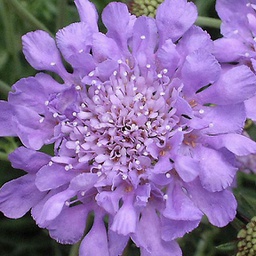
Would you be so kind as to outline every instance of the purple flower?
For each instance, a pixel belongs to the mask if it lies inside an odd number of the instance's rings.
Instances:
[[[251,68],[252,72],[256,72],[256,12],[256,0],[216,0],[216,9],[218,14],[222,21],[221,31],[224,37],[215,41],[215,55],[218,60],[223,63],[230,63],[244,64]],[[245,102],[247,117],[256,120],[256,113],[255,109],[256,95]]]
[[[31,32],[23,36],[23,49],[27,60],[35,69],[56,72],[64,82],[59,83],[46,73],[40,73],[36,76],[22,79],[15,84],[7,102],[0,101],[0,135],[5,136],[18,136],[24,145],[10,154],[10,160],[14,168],[23,169],[27,174],[4,185],[0,191],[0,209],[7,217],[19,218],[31,209],[32,215],[39,226],[48,229],[51,237],[62,243],[75,243],[82,239],[79,256],[116,256],[121,254],[130,238],[140,247],[142,256],[154,256],[181,255],[181,251],[174,240],[197,227],[204,213],[212,224],[222,228],[234,218],[236,211],[236,201],[229,189],[237,170],[234,158],[256,152],[256,144],[241,134],[246,117],[244,102],[256,92],[256,77],[249,68],[243,65],[227,70],[222,69],[212,53],[213,43],[208,34],[192,24],[198,16],[194,5],[183,0],[169,0],[160,5],[155,18],[131,16],[123,3],[111,3],[103,10],[102,19],[108,30],[106,35],[98,31],[95,7],[88,0],[75,0],[81,20],[58,31],[55,42],[48,34],[42,31]],[[93,212],[94,219],[91,230],[83,237],[87,216]],[[54,144],[54,156],[39,152],[43,145]],[[61,60],[61,55],[72,66],[73,72],[68,74]],[[102,219],[108,217],[107,230]]]

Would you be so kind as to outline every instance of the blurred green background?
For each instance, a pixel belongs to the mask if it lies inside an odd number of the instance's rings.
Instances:
[[[30,31],[40,29],[46,30],[53,35],[61,28],[73,22],[79,21],[79,19],[73,0],[0,0],[0,99],[5,100],[11,85],[21,78],[37,74],[35,70],[29,66],[23,55],[21,47],[21,36]],[[179,240],[184,256],[208,256],[235,255],[236,237],[238,230],[242,228],[250,218],[256,215],[256,211],[255,207],[256,203],[256,188],[255,190],[256,179],[255,174],[249,174],[239,173],[237,184],[235,191],[239,204],[239,213],[235,221],[224,228],[220,229],[210,226],[205,218],[199,228]],[[76,256],[78,245],[62,245],[49,238],[47,231],[38,228],[32,219],[29,213],[19,220],[11,220],[6,218],[0,212],[0,256]],[[11,138],[0,138],[0,187],[7,181],[22,175],[22,171],[12,169],[7,158],[8,153],[12,152],[19,144],[18,140]],[[215,0],[198,0],[194,1],[197,6],[199,11],[199,15],[209,17],[217,17],[214,10]],[[123,254],[127,256],[136,256],[140,254],[138,250],[131,242]],[[100,13],[111,0],[92,0]],[[220,34],[218,29],[205,26],[204,28],[210,33],[213,38],[218,38]],[[252,124],[249,129],[250,134],[254,137],[256,128]],[[125,2],[132,2],[129,0]]]

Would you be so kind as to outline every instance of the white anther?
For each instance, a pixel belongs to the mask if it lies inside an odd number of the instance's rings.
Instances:
[[[168,195],[166,193],[163,197],[164,200],[167,200],[168,199]]]
[[[89,132],[87,132],[86,135],[88,137],[92,134]]]
[[[142,106],[139,107],[140,110],[143,110],[144,108],[143,104]]]
[[[96,95],[93,97],[93,101],[95,102],[99,102],[100,101],[100,97]]]
[[[256,43],[256,37],[255,37],[253,39]]]
[[[138,88],[137,87],[133,87],[133,91],[136,91]]]
[[[74,112],[71,114],[75,117],[78,115],[76,114],[78,113]]]
[[[163,72],[165,75],[168,71],[169,70],[165,68],[164,70],[163,68]]]
[[[77,140],[76,142],[75,140],[75,144],[78,145],[81,143]]]
[[[215,125],[212,123],[210,123],[209,126],[211,128]]]
[[[47,107],[49,105],[49,101],[45,101],[44,105],[45,104]]]
[[[149,69],[151,66],[150,64],[147,64],[146,67],[147,68]]]
[[[85,196],[86,192],[84,191],[82,191],[81,194],[81,196]]]
[[[51,62],[50,64],[51,66],[55,66],[57,64],[55,62]]]
[[[166,178],[169,178],[167,179],[171,178],[171,174],[170,173],[167,173],[165,174]]]
[[[158,78],[162,78],[162,74],[158,74],[157,76]]]
[[[199,112],[200,114],[204,114],[205,111],[202,109],[200,109]]]
[[[75,128],[78,124],[76,121],[72,123]]]
[[[66,206],[70,206],[70,202],[66,201],[65,204]]]
[[[145,111],[144,113],[145,115],[149,115],[149,111]]]
[[[117,71],[114,71],[113,74],[115,77],[117,75]]]
[[[144,36],[143,34],[140,38],[143,40],[147,39],[146,38],[145,34]]]
[[[138,165],[140,165],[140,161],[138,160],[137,160],[134,162]]]
[[[160,95],[163,96],[165,95],[165,92],[160,92]]]
[[[99,90],[95,90],[95,94],[99,94]]]
[[[143,152],[144,157],[145,156],[148,156],[148,152],[144,151],[146,152]]]
[[[81,53],[85,50],[81,49],[80,48],[79,53]]]
[[[182,127],[180,127],[179,126],[178,131],[182,132]]]
[[[116,62],[118,62],[118,64],[122,64],[122,60],[120,59]]]
[[[250,55],[247,51],[245,54],[245,57],[249,57]]]
[[[98,170],[97,175],[99,178],[102,174],[102,172],[100,171],[99,172]]]
[[[137,144],[136,147],[137,151],[140,147],[141,149],[141,145],[139,144]]]
[[[114,120],[109,118],[108,121],[110,123],[114,123]]]
[[[95,72],[94,74],[94,71],[92,71],[87,75],[90,77],[94,76]]]
[[[165,128],[166,130],[170,130],[171,128],[171,126],[170,125],[166,125]]]
[[[123,74],[125,77],[129,74],[125,71]]]
[[[94,85],[98,82],[96,80],[92,80],[91,83],[93,85]]]
[[[78,91],[81,90],[81,86],[77,85],[76,87],[75,85],[75,89]]]
[[[58,113],[56,112],[54,113],[53,114],[54,119],[55,118],[58,117]]]
[[[78,146],[80,145],[76,146],[76,151],[74,152],[79,153],[80,151],[80,146]]]
[[[123,174],[122,177],[123,180],[125,180],[129,177],[125,174]]]
[[[134,80],[132,81],[136,80],[136,76],[134,75],[132,75],[131,78],[131,80]]]
[[[83,102],[81,105],[82,108],[85,108],[86,106],[85,102],[84,104]]]
[[[73,168],[72,164],[69,164],[65,166],[65,170],[68,171]]]
[[[49,161],[48,165],[51,166],[53,165],[53,162],[51,161]]]
[[[98,147],[102,147],[102,143],[98,142],[97,145]]]
[[[39,123],[43,123],[43,122],[45,118],[43,116],[41,119],[40,117]]]

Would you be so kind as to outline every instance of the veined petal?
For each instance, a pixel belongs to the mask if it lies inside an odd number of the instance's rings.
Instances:
[[[127,235],[135,232],[138,219],[138,217],[135,209],[130,199],[126,200],[125,199],[124,203],[115,216],[112,224],[111,229],[119,234],[126,236]]]
[[[76,0],[74,1],[78,11],[80,18],[81,21],[88,25],[93,32],[98,32],[98,24],[97,26],[98,19],[98,15],[95,6],[90,1],[86,0]]]
[[[186,95],[190,95],[197,92],[201,88],[206,85],[214,83],[219,77],[221,72],[221,68],[219,64],[213,55],[204,49],[199,50],[195,51],[187,56],[183,65],[181,72],[183,80],[185,85],[183,89]]]
[[[55,219],[61,212],[67,200],[71,198],[76,194],[75,191],[67,189],[52,196],[44,203],[42,210],[40,214],[37,219],[37,222],[39,226],[42,226],[49,221],[51,221]]]
[[[169,39],[170,40],[166,40],[164,44],[158,49],[157,54],[157,58],[160,62],[162,69],[167,69],[167,74],[171,76],[173,75],[175,71],[178,67],[180,63],[180,56],[178,52],[177,53],[176,45]]]
[[[13,168],[21,169],[29,173],[35,173],[43,166],[49,163],[50,159],[50,156],[44,153],[35,151],[36,150],[29,149],[22,146],[22,147],[17,148],[15,151],[10,154],[9,155],[9,159],[11,162]]]
[[[89,232],[82,241],[80,246],[79,255],[82,256],[90,256],[94,255],[101,256],[109,256],[108,246],[108,242],[106,230],[103,219],[99,217],[96,215],[94,220],[94,224]]]
[[[4,214],[6,216],[10,218],[19,218],[26,214],[30,209],[32,207],[35,205],[44,197],[45,193],[40,192],[36,187],[34,183],[35,175],[28,174],[21,177],[11,181],[5,184],[0,190],[0,209]]]
[[[103,22],[107,28],[108,29],[107,36],[108,36],[114,39],[121,47],[126,53],[127,49],[127,40],[130,35],[131,31],[131,27],[130,20],[131,22],[131,17],[128,10],[127,5],[117,2],[113,2],[109,4],[108,4],[106,8],[103,10],[102,14],[102,18]]]
[[[198,176],[199,172],[199,162],[192,158],[188,156],[182,156],[180,155],[175,158],[175,160],[174,165],[177,172],[183,181],[188,182],[192,181],[194,179]]]
[[[155,20],[151,18],[143,16],[137,18],[134,24],[133,30],[133,34],[132,51],[135,58],[136,58],[136,55],[142,52],[147,55],[149,55],[148,57],[153,54],[157,43],[157,28],[155,22]],[[152,63],[152,60],[149,62],[148,63]]]
[[[112,59],[117,61],[118,60],[122,58],[122,55],[120,50],[116,42],[112,39],[101,33],[95,33],[93,36],[93,48],[92,48],[94,55],[95,59],[99,62],[101,62],[107,59]]]
[[[115,232],[113,232],[110,228],[108,231],[109,249],[109,256],[113,256],[120,255],[122,254],[130,238],[127,234],[127,236],[120,235]]]
[[[197,26],[192,26],[182,37],[177,45],[177,49],[178,53],[182,56],[183,60],[188,55],[200,49],[207,49],[208,52],[212,52],[213,48],[213,43],[211,39],[209,34],[201,28]]]
[[[201,220],[202,219],[194,220],[195,221],[187,220],[171,220],[163,217],[161,220],[162,230],[162,236],[161,236],[164,241],[171,241],[180,237],[183,237],[185,234],[190,232],[196,228],[197,228]]]
[[[156,15],[156,21],[159,31],[162,44],[165,40],[170,39],[176,41],[192,26],[195,21],[197,17],[197,12],[196,8],[194,4],[185,0],[166,0],[158,7]]]
[[[13,106],[9,103],[4,101],[0,101],[0,136],[16,136],[16,131],[15,126],[12,119],[13,119],[12,117],[14,113],[14,111]]]
[[[240,134],[235,134],[229,133],[231,134],[226,134],[220,135],[216,137],[212,137],[212,136],[207,139],[207,141],[213,145],[218,149],[222,147],[226,148],[233,153],[239,156],[243,156],[248,155],[252,153],[256,153],[256,142]]]
[[[254,95],[256,91],[256,85],[255,87],[256,79],[255,75],[247,66],[243,66],[238,66],[230,69],[223,74],[218,81],[208,88],[199,93],[198,92],[198,96],[203,103],[211,103],[215,104],[224,105],[240,103],[248,99]]]
[[[234,177],[236,173],[237,169],[233,166],[224,158],[222,154],[215,150],[203,146],[198,148],[196,153],[200,163],[200,174],[199,176],[203,187],[208,190],[213,192],[220,191],[225,189],[232,184]]]
[[[36,112],[32,110],[27,107],[20,106],[16,106],[15,109],[15,117],[13,121],[16,126],[17,134],[22,141],[25,146],[36,150],[40,149],[46,140],[50,138],[53,132],[52,127],[51,125],[47,125],[40,122],[41,116]],[[44,127],[43,129],[41,128]]]
[[[76,172],[72,170],[68,171],[65,170],[65,166],[63,165],[52,163],[54,164],[50,165],[49,164],[44,166],[38,171],[36,175],[35,184],[40,191],[46,191],[57,188],[61,186],[70,182],[77,174]]]
[[[81,53],[85,52],[87,53],[89,52],[92,45],[92,32],[88,25],[86,23],[82,22],[78,22],[70,25],[58,31],[56,35],[56,39],[57,45],[65,59],[72,65],[77,63],[73,63],[74,60],[73,56],[80,58]]]
[[[236,132],[240,133],[243,129],[246,118],[246,114],[244,104],[242,103],[238,103],[240,104],[229,105],[225,105],[210,107],[204,112],[206,113],[201,114],[202,116],[203,121],[209,124],[208,128],[205,128],[203,131],[204,133],[209,134],[231,133]],[[229,118],[232,116],[234,118]]]
[[[174,180],[168,187],[166,203],[166,207],[163,212],[163,216],[164,216],[169,219],[176,220],[195,221],[200,220],[203,214],[195,205],[191,200],[186,193],[187,192],[181,188],[183,187],[179,184],[176,184]]]
[[[214,54],[218,60],[218,61],[223,62],[234,62],[239,60],[248,50],[244,43],[241,42],[241,41],[234,38],[221,38],[215,41],[214,42]]]
[[[201,211],[205,213],[209,220],[212,224],[218,227],[222,227],[226,225],[233,220],[236,214],[236,210],[237,204],[235,198],[231,192],[227,190],[222,191],[218,192],[211,192],[204,189],[200,183],[198,179],[194,181],[186,184],[185,186],[194,203]]]
[[[83,205],[78,205],[76,206],[64,208],[58,217],[47,226],[47,228],[49,231],[51,237],[56,240],[60,243],[65,244],[73,244],[79,241],[82,237],[83,236],[86,225],[86,220],[88,212],[88,209]]]
[[[61,57],[54,40],[49,34],[40,30],[28,33],[22,37],[23,49],[24,54],[27,60],[31,66],[38,70],[46,70],[54,72],[58,74],[63,78],[67,76],[67,72],[64,67],[62,63]]]
[[[166,242],[161,239],[161,226],[160,221],[155,209],[149,205],[144,209],[141,214],[142,214],[135,233],[132,238],[136,245],[140,247],[142,256],[181,256],[182,254],[180,249],[178,245],[175,241]]]

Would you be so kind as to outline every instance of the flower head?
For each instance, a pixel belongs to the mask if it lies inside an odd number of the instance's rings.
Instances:
[[[28,174],[4,185],[0,192],[0,210],[8,217],[19,218],[32,208],[32,215],[40,227],[47,228],[53,238],[62,243],[75,243],[83,238],[80,249],[80,255],[103,255],[116,256],[121,254],[130,237],[141,250],[141,255],[182,255],[174,240],[197,227],[204,213],[213,225],[224,226],[234,218],[236,210],[236,200],[228,189],[236,173],[235,155],[245,155],[256,151],[255,143],[240,134],[246,118],[244,103],[255,91],[255,76],[247,66],[239,66],[227,71],[222,69],[212,53],[213,43],[206,32],[193,25],[197,15],[196,6],[184,0],[168,0],[159,6],[155,19],[143,16],[137,18],[129,13],[125,4],[112,2],[103,10],[102,19],[108,30],[106,35],[98,31],[95,7],[88,0],[75,0],[81,20],[58,31],[55,42],[48,34],[42,31],[31,32],[23,36],[23,50],[28,61],[36,70],[45,70],[57,73],[64,82],[59,83],[46,73],[40,73],[34,77],[22,79],[15,84],[7,102],[1,102],[0,133],[4,136],[17,135],[24,145],[13,152],[10,157],[13,167],[25,170]],[[87,215],[94,212],[94,224],[83,239]],[[54,144],[54,154],[50,156],[39,151],[44,144]],[[71,74],[67,72],[61,60],[61,54],[74,70]],[[108,216],[108,230],[104,224],[104,216]]]

